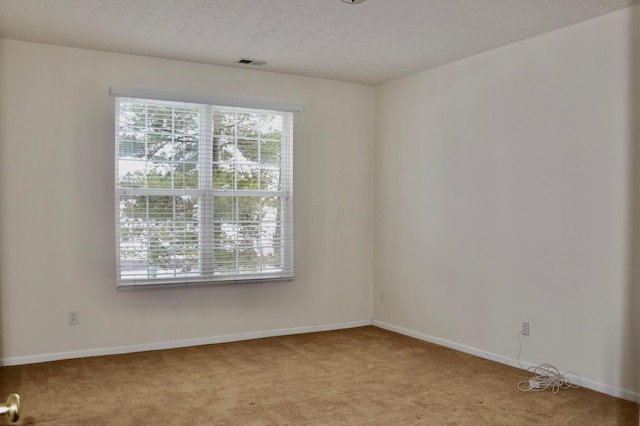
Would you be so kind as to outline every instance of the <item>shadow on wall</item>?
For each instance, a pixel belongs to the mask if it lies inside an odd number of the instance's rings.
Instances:
[[[2,142],[0,136],[0,369],[2,365],[2,361],[5,357],[3,346],[3,328],[5,327],[3,313],[3,305],[7,302],[3,296],[3,285],[5,285],[5,281],[6,267],[2,249],[3,245],[2,240],[3,231],[4,227],[3,212],[4,199],[3,186],[2,182],[8,182],[3,172],[4,166],[1,159],[5,158]],[[5,388],[6,385],[0,381],[0,403],[4,402],[4,395],[8,392]],[[4,117],[3,104],[4,103],[0,102],[0,129],[4,128],[3,117]],[[2,53],[1,48],[0,50],[0,56]]]
[[[630,72],[631,79],[630,86],[631,90],[630,97],[628,119],[630,120],[629,163],[629,219],[630,230],[628,256],[628,281],[627,286],[625,344],[623,351],[623,373],[626,377],[620,378],[625,388],[634,391],[636,395],[640,395],[640,117],[640,6],[631,8],[630,41],[630,63],[632,68]]]
[[[2,369],[3,361],[6,357],[5,348],[6,330],[10,325],[5,313],[7,305],[11,302],[7,297],[7,275],[8,267],[6,257],[6,248],[3,252],[4,243],[3,242],[4,231],[8,226],[6,218],[6,210],[7,201],[5,188],[11,184],[12,180],[7,174],[5,162],[7,158],[5,146],[6,142],[1,131],[6,125],[5,121],[8,115],[6,112],[7,105],[0,100],[0,367]],[[6,403],[8,395],[18,390],[8,388],[8,385],[0,380],[0,404]],[[0,416],[0,424],[4,424],[6,417],[3,415]],[[2,46],[0,46],[0,60],[2,57]],[[0,85],[4,83],[0,80]]]

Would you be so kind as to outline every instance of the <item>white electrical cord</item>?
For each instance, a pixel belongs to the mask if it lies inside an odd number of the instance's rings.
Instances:
[[[529,380],[520,382],[517,386],[519,390],[524,392],[531,391],[544,391],[550,387],[555,394],[561,389],[579,388],[581,386],[575,382],[580,383],[580,377],[575,373],[570,371],[563,374],[555,367],[549,364],[541,364],[537,366],[528,368],[527,371],[533,372],[534,376]],[[518,332],[519,349],[517,361],[520,368],[525,369],[520,362],[520,357],[522,348],[520,336],[522,332]],[[567,378],[567,374],[575,376],[576,380],[571,381]]]

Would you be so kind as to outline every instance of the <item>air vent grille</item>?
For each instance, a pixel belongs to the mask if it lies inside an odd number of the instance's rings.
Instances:
[[[262,66],[266,64],[266,61],[256,60],[244,58],[242,58],[237,61],[238,64],[243,64],[257,66]]]

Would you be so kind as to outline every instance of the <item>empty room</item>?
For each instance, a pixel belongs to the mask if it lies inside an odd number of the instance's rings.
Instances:
[[[521,424],[640,425],[640,1],[627,0],[0,0],[0,424],[93,425],[468,425]]]

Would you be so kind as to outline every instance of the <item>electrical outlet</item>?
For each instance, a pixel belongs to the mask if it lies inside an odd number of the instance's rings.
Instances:
[[[382,303],[384,302],[384,293],[385,292],[381,291],[379,293],[379,302]]]
[[[521,328],[521,334],[524,336],[528,336],[529,334],[529,322],[527,321],[522,321]]]
[[[69,326],[79,325],[79,313],[78,311],[74,311],[72,312],[68,312],[68,322]]]

